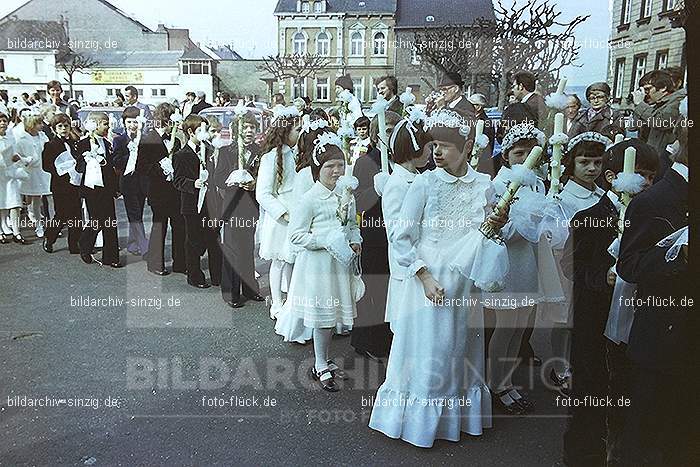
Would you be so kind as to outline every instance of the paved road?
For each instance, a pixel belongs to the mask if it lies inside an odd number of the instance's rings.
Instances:
[[[559,465],[564,415],[555,405],[555,395],[544,388],[536,371],[530,375],[529,368],[519,370],[516,379],[522,384],[535,381],[531,395],[538,408],[529,418],[495,418],[495,427],[479,438],[464,435],[459,443],[441,441],[428,451],[386,437],[367,428],[368,409],[362,403],[372,396],[383,378],[383,368],[354,355],[347,338],[334,338],[332,352],[352,376],[340,393],[330,394],[310,386],[305,374],[312,357],[312,347],[281,343],[263,304],[249,304],[235,312],[223,304],[217,287],[202,292],[189,287],[181,274],[161,278],[145,272],[145,264],[129,256],[127,268],[119,270],[83,264],[77,256],[68,254],[64,238],[58,240],[54,255],[44,254],[38,241],[31,246],[0,245],[0,266],[3,278],[0,287],[0,450],[0,465],[400,465]],[[55,405],[51,407],[15,407],[30,400]],[[106,301],[99,306],[84,306],[85,297]],[[545,354],[544,337],[536,332],[536,347]],[[208,407],[223,401],[227,406]]]

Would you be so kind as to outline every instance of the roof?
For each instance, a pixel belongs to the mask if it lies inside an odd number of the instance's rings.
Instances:
[[[397,0],[327,0],[326,13],[395,13],[397,5]],[[297,13],[297,0],[279,0],[275,9],[275,14],[282,13]]]
[[[427,2],[416,0],[399,0],[396,15],[396,28],[438,27],[452,24],[467,25],[472,24],[477,18],[495,19],[493,5],[491,0],[431,0]],[[426,21],[427,16],[432,16],[434,21]]]
[[[225,45],[227,46],[218,47],[214,48],[214,46],[208,49],[215,54],[220,60],[242,60],[243,58],[234,50],[233,50],[231,46]]]
[[[180,59],[185,60],[213,60],[211,56],[210,56],[197,47],[193,47],[186,50],[181,54]]]
[[[109,67],[160,67],[177,66],[178,61],[183,54],[183,50],[174,50],[170,51],[101,51],[90,54],[90,57],[98,62],[96,68]]]
[[[148,32],[154,32],[149,28],[142,23],[127,14],[109,2],[105,0],[96,0],[103,4],[110,9],[132,22],[139,26],[143,31]],[[11,17],[19,10],[34,0],[29,0],[20,6],[9,13],[2,18],[3,19]]]
[[[21,20],[11,19],[0,23],[0,50],[33,51],[48,51],[58,49],[62,45],[67,43],[67,36],[63,24],[55,21]]]

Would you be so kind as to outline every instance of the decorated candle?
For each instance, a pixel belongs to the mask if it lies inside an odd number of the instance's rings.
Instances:
[[[557,89],[557,94],[563,94],[567,83],[567,78],[565,77],[561,77],[563,78],[560,78]]]
[[[383,96],[379,96],[377,100],[380,104],[378,107],[377,120],[378,118],[378,136],[381,154],[381,171],[387,174],[389,170],[388,157],[388,149],[386,143],[386,116],[385,112],[386,104],[385,106],[386,101]]]
[[[482,149],[478,143],[483,133],[485,123],[484,120],[478,120],[476,126],[476,131],[474,143],[472,151],[472,158],[470,164],[475,170],[478,165],[479,159],[479,154]]]

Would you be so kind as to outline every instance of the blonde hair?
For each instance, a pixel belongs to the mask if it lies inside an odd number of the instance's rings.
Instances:
[[[40,128],[44,121],[44,117],[40,114],[25,114],[22,118],[25,129],[36,128]]]

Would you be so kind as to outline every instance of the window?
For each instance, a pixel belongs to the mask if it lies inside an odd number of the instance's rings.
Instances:
[[[34,62],[35,74],[41,76],[45,75],[45,72],[44,59],[34,59]]]
[[[386,35],[382,32],[377,32],[374,37],[374,55],[385,56],[386,54]]]
[[[183,62],[182,74],[209,74],[209,64],[205,62]],[[139,94],[142,95],[142,90],[139,90]]]
[[[324,56],[330,56],[330,37],[326,32],[322,32],[317,35],[316,51],[317,55]]]
[[[152,97],[154,97],[158,96],[158,89],[153,88],[152,90],[151,88],[151,93]]]
[[[5,72],[4,61],[4,59],[0,59],[0,72]]]
[[[80,101],[82,101],[84,97],[83,92],[84,91],[78,90],[77,90],[73,93],[75,94],[74,98]]]
[[[292,100],[300,97],[304,97],[307,95],[306,84],[306,78],[301,79],[297,78],[291,78],[292,90]]]
[[[651,17],[652,13],[653,5],[653,0],[642,0],[642,9],[640,19],[648,18]]]
[[[372,101],[376,101],[378,94],[377,86],[376,85],[372,85],[371,87],[370,85],[370,100]],[[373,79],[372,82],[375,83],[376,83],[376,79]]]
[[[361,78],[354,78],[352,79],[353,85],[353,93],[357,98],[360,102],[364,102],[364,92],[363,79]]]
[[[624,77],[625,59],[621,58],[616,61],[615,70],[615,74],[613,90],[613,97],[617,99],[621,99],[623,95]]]
[[[316,100],[321,101],[329,101],[329,78],[316,78]]]
[[[662,50],[657,52],[656,57],[655,69],[657,70],[667,68],[668,62],[668,54],[669,52],[667,48],[666,50]]]
[[[166,89],[162,89],[161,87],[160,92],[160,96],[166,96]]]
[[[418,50],[416,46],[412,44],[411,51],[411,64],[414,65],[420,65],[421,63],[421,58],[419,54],[418,55]]]
[[[364,51],[364,44],[363,38],[361,32],[356,31],[351,34],[351,51],[350,56],[362,56]]]
[[[632,79],[633,79],[631,88],[634,90],[638,89],[640,80],[642,76],[646,73],[646,55],[641,55],[634,58],[633,66]]]
[[[110,88],[107,88],[106,90],[107,96],[112,97],[114,94],[114,89]]]
[[[621,25],[629,24],[631,22],[632,0],[623,0],[622,9]]]
[[[144,90],[142,89],[137,89],[139,96],[143,96],[144,94]]]
[[[306,39],[303,33],[298,32],[293,35],[293,53],[296,55],[302,55],[306,53]]]
[[[321,1],[315,1],[314,4],[313,11],[317,13],[319,13],[323,12],[323,6]]]
[[[664,0],[664,7],[663,11],[670,11],[674,9],[675,5],[675,0]]]
[[[303,1],[301,4],[301,12],[306,13],[308,13],[310,10],[310,5],[308,1]]]

